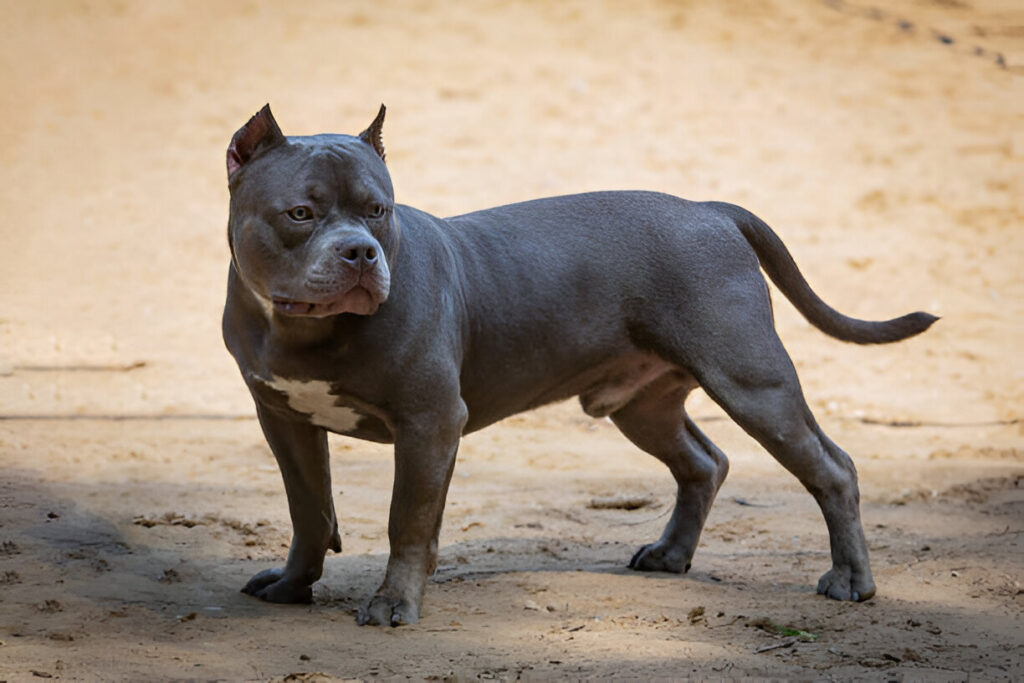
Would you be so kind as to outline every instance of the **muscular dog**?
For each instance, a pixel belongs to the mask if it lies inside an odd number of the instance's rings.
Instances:
[[[644,192],[602,192],[536,200],[444,219],[395,203],[382,140],[384,109],[362,134],[285,137],[266,106],[235,134],[228,149],[230,264],[223,334],[255,401],[260,424],[282,472],[294,532],[285,566],[259,572],[242,590],[272,602],[309,602],[327,550],[341,551],[331,492],[326,431],[394,445],[395,473],[388,530],[391,551],[383,584],[359,612],[358,622],[394,625],[417,622],[427,577],[434,571],[444,503],[461,436],[521,411],[576,396],[589,416],[608,416],[630,441],[666,464],[678,484],[676,506],[660,538],[635,552],[630,568],[681,573],[688,570],[707,514],[728,470],[727,458],[685,414],[684,399],[698,385],[809,489],[822,510],[829,531],[832,565],[817,584],[817,592],[839,600],[866,600],[875,593],[859,511],[859,495],[854,463],[819,427],[806,404],[793,364],[775,332],[768,290],[760,268],[815,327],[840,340],[862,344],[894,342],[922,332],[937,319],[922,311],[879,323],[853,319],[833,310],[810,289],[784,245],[765,223],[741,207]]]

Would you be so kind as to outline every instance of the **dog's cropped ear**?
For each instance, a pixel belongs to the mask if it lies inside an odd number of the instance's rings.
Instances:
[[[385,148],[382,139],[382,131],[386,108],[384,104],[381,104],[380,109],[376,117],[369,127],[359,135],[362,140],[371,146],[375,150],[382,160],[385,160]]]
[[[258,152],[284,142],[285,138],[275,120],[268,103],[242,127],[233,136],[227,151],[227,170],[229,179]]]

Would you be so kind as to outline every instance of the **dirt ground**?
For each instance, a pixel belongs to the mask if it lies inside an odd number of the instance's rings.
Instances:
[[[903,0],[887,3],[798,0],[702,2],[331,2],[0,0],[0,206],[0,680],[458,678],[769,678],[963,681],[1024,679],[1024,222],[1024,12],[1018,0]],[[842,604],[814,595],[815,579],[829,567],[825,526],[809,494],[703,396],[691,398],[690,412],[733,461],[688,576],[642,575],[623,568],[633,551],[662,531],[675,489],[665,468],[570,402],[513,418],[464,439],[448,503],[439,570],[429,585],[421,623],[396,630],[356,626],[353,613],[382,578],[392,466],[389,449],[338,437],[330,443],[345,553],[329,557],[312,606],[270,606],[237,592],[251,574],[282,561],[290,536],[283,486],[218,327],[227,265],[224,151],[231,134],[267,101],[287,133],[359,132],[386,102],[385,144],[399,200],[443,216],[532,197],[595,189],[643,188],[743,204],[775,226],[822,297],[848,314],[881,319],[923,308],[943,317],[931,332],[902,344],[861,349],[826,338],[776,296],[778,328],[798,367],[811,406],[828,433],[856,459],[878,595],[866,604]],[[638,498],[635,510],[593,505],[613,496]]]

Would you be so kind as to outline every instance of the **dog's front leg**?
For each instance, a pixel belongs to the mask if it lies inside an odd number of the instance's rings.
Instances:
[[[422,416],[396,429],[395,452],[395,475],[389,521],[390,556],[384,581],[374,596],[358,613],[358,624],[396,625],[417,623],[427,578],[436,570],[439,535],[446,496],[454,465],[460,436],[465,422],[465,409],[460,400],[456,414]]]
[[[312,584],[321,577],[325,553],[328,548],[340,553],[341,545],[331,493],[328,447],[325,430],[307,423],[291,420],[263,407],[257,402],[257,411],[262,429],[278,463],[284,481],[293,529],[293,537],[285,566],[262,571],[251,578],[242,591],[271,602],[291,603],[312,601]]]

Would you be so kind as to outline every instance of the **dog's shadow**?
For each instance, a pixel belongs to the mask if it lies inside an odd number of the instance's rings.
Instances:
[[[438,567],[428,581],[427,600],[442,586],[465,585],[467,592],[495,590],[491,580],[542,573],[585,573],[590,578],[601,575],[645,582],[655,580],[666,582],[666,590],[677,593],[694,584],[701,586],[701,590],[735,590],[759,592],[783,592],[806,597],[814,593],[814,585],[759,580],[756,576],[742,577],[714,570],[715,562],[693,568],[685,574],[635,571],[628,567],[629,560],[639,546],[623,542],[607,541],[586,542],[554,537],[500,537],[459,542],[440,548]],[[324,575],[314,587],[314,604],[326,607],[340,608],[354,614],[366,598],[373,594],[385,574],[388,553],[349,555],[330,555],[325,562]],[[821,556],[822,563],[827,562],[827,553],[808,553]],[[680,582],[677,588],[672,582]]]

